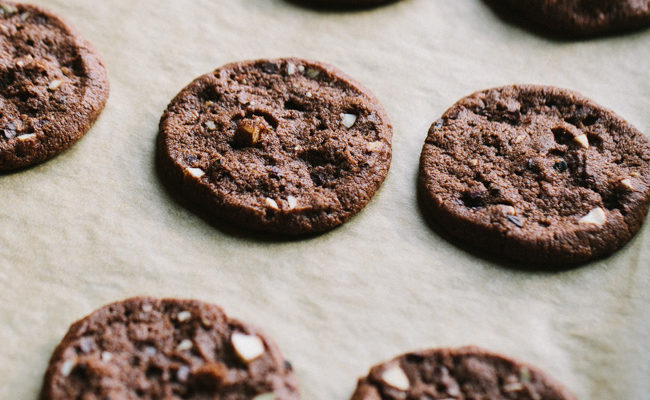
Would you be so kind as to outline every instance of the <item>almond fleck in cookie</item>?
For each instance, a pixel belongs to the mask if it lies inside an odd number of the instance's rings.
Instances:
[[[357,388],[351,400],[384,400],[411,399],[426,400],[479,399],[502,400],[576,400],[576,397],[560,384],[536,368],[499,355],[490,353],[477,347],[466,347],[458,349],[433,349],[409,353],[372,368],[367,376],[359,380]]]
[[[1,1],[0,6],[0,112],[0,171],[16,169],[44,161],[67,149],[88,131],[104,107],[109,93],[109,86],[106,71],[94,48],[73,29],[52,13],[35,6]]]
[[[390,166],[392,128],[384,110],[371,93],[339,70],[326,64],[289,58],[252,61],[229,64],[197,79],[179,93],[164,112],[160,124],[158,153],[162,172],[173,185],[180,187],[183,195],[202,204],[204,209],[216,216],[248,229],[289,234],[321,232],[338,226],[360,211],[369,201],[384,180]]]
[[[520,85],[503,87],[478,92],[459,101],[431,126],[421,155],[419,184],[425,212],[452,236],[471,245],[524,263],[557,266],[580,263],[609,254],[622,247],[642,226],[650,201],[650,144],[644,135],[617,115],[574,92],[552,87]]]
[[[53,354],[44,381],[41,398],[47,400],[87,399],[92,400],[117,399],[177,399],[282,400],[295,400],[299,398],[296,380],[290,363],[284,360],[276,346],[270,339],[254,327],[230,318],[217,306],[193,300],[131,298],[99,309],[73,325]]]
[[[526,1],[516,0],[505,0],[504,3],[528,16],[532,22],[550,31],[575,36],[584,36],[631,30],[650,26],[650,0],[530,0]]]

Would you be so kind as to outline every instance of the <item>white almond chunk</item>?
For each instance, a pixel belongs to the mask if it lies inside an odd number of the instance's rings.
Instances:
[[[190,369],[188,366],[182,365],[177,371],[177,378],[179,382],[186,382],[190,374]]]
[[[624,187],[630,190],[635,190],[635,188],[633,184],[631,179],[627,178],[623,179],[620,182]]]
[[[353,114],[343,113],[340,114],[342,124],[347,128],[351,128],[355,123],[357,119],[357,116]]]
[[[296,71],[296,66],[292,63],[288,63],[287,66],[287,74],[289,75],[293,75]]]
[[[153,310],[153,306],[150,304],[145,304],[143,305],[142,306],[142,311],[146,312],[147,313],[151,312]]]
[[[305,69],[306,68],[302,65],[299,65],[298,68],[297,68],[300,73],[304,73]]]
[[[516,138],[515,138],[514,142],[517,144],[518,144],[524,141],[526,137],[526,135],[520,135]]]
[[[231,335],[231,342],[236,353],[243,361],[248,362],[255,360],[263,354],[265,350],[264,344],[258,336],[245,334],[236,332]]]
[[[524,387],[521,383],[517,382],[513,383],[512,383],[505,385],[504,384],[503,390],[506,392],[510,392],[519,391],[523,389],[524,389]]]
[[[64,82],[62,80],[56,79],[52,81],[51,81],[48,87],[51,90],[55,90],[59,88]]]
[[[36,134],[32,133],[30,134],[24,134],[16,137],[20,141],[25,141],[30,140],[36,137]]]
[[[504,205],[501,209],[504,215],[514,215],[516,214],[516,210],[513,206]]]
[[[305,73],[307,77],[312,78],[312,79],[317,77],[320,73],[321,72],[315,69],[310,69],[312,68],[308,69],[307,69]]]
[[[214,121],[210,120],[206,121],[205,125],[208,130],[215,130],[217,127]]]
[[[308,92],[304,95],[308,98],[312,98],[313,96],[311,92]]]
[[[276,398],[275,394],[273,393],[264,393],[266,394],[261,394],[254,397],[252,400],[275,400]]]
[[[381,378],[385,383],[399,390],[404,391],[408,390],[410,387],[410,383],[408,378],[404,371],[397,365],[394,365],[383,371]]]
[[[575,135],[574,140],[578,143],[584,148],[588,148],[590,147],[588,139],[585,133],[580,135],[576,136]]]
[[[478,165],[478,160],[476,159],[471,159],[470,161],[469,159],[469,164],[474,167]]]
[[[265,201],[267,205],[268,206],[273,209],[276,210],[280,210],[280,209],[276,201],[270,198],[266,198]]]
[[[176,317],[179,322],[183,322],[189,320],[192,316],[192,314],[188,311],[182,311],[178,313]]]
[[[376,142],[372,142],[367,145],[367,149],[372,152],[373,151],[377,151],[383,148],[383,143],[380,141],[374,141]]]
[[[62,364],[60,372],[61,372],[62,376],[67,377],[69,376],[76,366],[77,364],[77,360],[75,359],[68,359]]]
[[[193,344],[191,340],[187,339],[183,339],[178,345],[176,348],[177,351],[183,351],[190,350],[193,346]]]
[[[24,68],[24,61],[22,60],[18,60],[16,63],[17,66],[22,68],[23,66]]]
[[[298,202],[297,198],[293,196],[288,196],[287,199],[289,210],[293,209],[297,206]]]
[[[186,167],[186,172],[190,174],[192,176],[199,179],[205,175],[205,173],[202,169],[198,168],[192,168],[188,167],[187,169]]]
[[[579,221],[580,224],[592,224],[600,227],[605,224],[607,218],[605,213],[602,208],[598,207],[590,211],[586,216],[582,217]]]
[[[101,360],[104,362],[110,362],[113,358],[113,357],[112,353],[105,351],[104,350],[101,354]]]

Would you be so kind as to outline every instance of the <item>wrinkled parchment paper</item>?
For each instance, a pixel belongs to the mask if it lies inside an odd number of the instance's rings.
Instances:
[[[72,323],[103,304],[135,295],[193,297],[222,305],[230,315],[255,323],[276,339],[286,357],[294,363],[305,400],[346,400],[368,367],[402,352],[425,347],[476,344],[535,364],[567,384],[583,400],[647,400],[650,392],[650,229],[648,223],[629,245],[611,258],[560,273],[523,272],[471,255],[442,238],[425,224],[418,210],[415,189],[419,153],[429,125],[459,98],[479,89],[516,82],[551,84],[575,89],[619,113],[646,134],[650,132],[650,31],[580,42],[555,42],[503,21],[480,0],[407,0],[369,11],[341,13],[316,12],[279,0],[34,0],[62,15],[94,43],[108,67],[112,89],[107,107],[93,129],[73,148],[49,162],[0,179],[0,399],[35,399],[51,352]],[[153,166],[158,119],[170,99],[192,79],[232,60],[295,55],[334,63],[372,90],[384,104],[394,124],[394,158],[391,171],[380,192],[360,215],[333,232],[300,241],[272,242],[239,235],[209,223],[178,203],[163,189]]]

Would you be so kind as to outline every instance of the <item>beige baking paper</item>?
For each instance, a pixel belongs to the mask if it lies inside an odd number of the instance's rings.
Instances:
[[[575,89],[619,113],[646,134],[650,134],[650,31],[588,41],[556,42],[501,21],[481,0],[406,0],[370,11],[339,13],[316,12],[279,0],[42,0],[34,2],[60,13],[94,43],[108,68],[112,95],[96,126],[73,148],[45,164],[0,178],[0,399],[36,399],[49,356],[72,322],[104,304],[135,295],[192,297],[220,304],[233,316],[256,324],[274,337],[297,371],[303,398],[311,400],[346,400],[370,366],[405,351],[434,346],[479,345],[537,365],[562,381],[583,400],[648,400],[650,391],[650,228],[648,223],[627,247],[608,259],[562,273],[520,272],[468,254],[440,237],[423,222],[416,203],[415,187],[419,153],[429,125],[459,98],[480,89],[514,82],[549,84]],[[158,119],[170,99],[194,78],[232,60],[294,56],[334,63],[373,91],[386,108],[394,125],[394,157],[390,174],[379,193],[361,214],[337,230],[311,239],[275,242],[240,236],[214,226],[174,201],[163,188],[153,168]]]

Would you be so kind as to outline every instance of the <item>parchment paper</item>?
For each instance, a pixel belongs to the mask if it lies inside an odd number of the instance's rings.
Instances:
[[[316,12],[279,0],[34,0],[61,14],[94,43],[109,69],[112,89],[108,105],[93,129],[75,147],[47,163],[0,178],[0,399],[35,399],[51,352],[72,323],[103,304],[135,295],[194,297],[222,305],[229,314],[258,325],[275,338],[296,369],[304,399],[346,400],[370,366],[403,352],[425,347],[475,344],[533,363],[567,384],[582,400],[647,400],[650,392],[650,230],[648,224],[626,248],[605,260],[560,273],[521,272],[466,253],[428,228],[417,207],[415,188],[419,154],[429,125],[459,98],[480,89],[514,82],[550,84],[575,89],[619,113],[646,134],[650,134],[650,31],[587,41],[555,42],[502,21],[480,0],[407,0],[369,11],[341,13]],[[394,124],[394,156],[391,172],[379,193],[361,214],[334,232],[301,241],[274,242],[238,235],[211,224],[176,202],[162,187],[153,166],[158,119],[170,99],[192,79],[230,61],[279,56],[296,56],[334,63],[372,90],[384,104]]]

